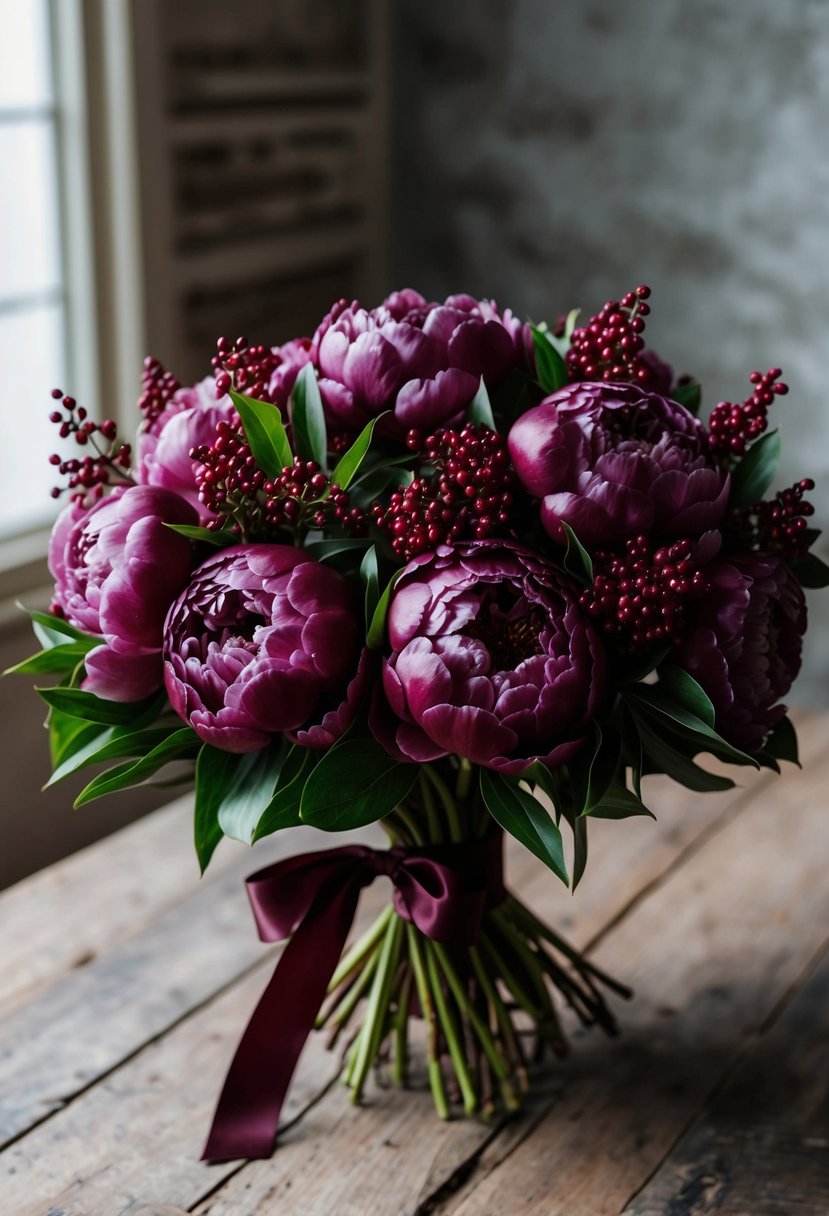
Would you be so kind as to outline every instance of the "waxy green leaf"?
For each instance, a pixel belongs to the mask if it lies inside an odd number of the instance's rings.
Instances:
[[[567,383],[567,374],[565,362],[545,331],[535,325],[532,329],[536,359],[536,370],[538,382],[546,394],[550,394],[556,391]]]
[[[303,821],[327,831],[341,831],[365,826],[389,814],[408,796],[418,777],[418,765],[402,764],[389,756],[379,743],[370,738],[352,738],[346,737],[326,752],[306,781],[302,794],[300,812]]]
[[[195,755],[199,744],[198,738],[190,727],[183,727],[171,734],[140,759],[116,766],[95,777],[76,798],[73,806],[77,808],[105,795],[140,784],[148,777],[173,760]]]
[[[731,484],[730,507],[746,507],[760,501],[774,479],[781,455],[781,438],[778,429],[765,434],[753,443],[731,473]]]
[[[291,397],[292,404],[291,417],[295,446],[298,454],[306,460],[313,460],[325,471],[328,466],[327,441],[327,431],[323,406],[315,369],[309,362],[303,367],[295,382]]]
[[[39,695],[49,706],[75,718],[106,725],[130,725],[137,727],[145,720],[152,720],[161,710],[165,702],[164,694],[155,694],[139,702],[116,702],[105,700],[83,690],[58,686],[53,688],[35,688]]]
[[[469,407],[468,415],[470,422],[485,426],[493,431],[497,430],[489,395],[483,377],[481,377],[478,389]]]
[[[556,874],[565,884],[569,882],[564,854],[561,832],[549,813],[533,796],[521,787],[517,779],[507,777],[492,770],[482,769],[480,775],[480,788],[485,805],[501,827],[526,847]]]
[[[338,485],[344,490],[348,488],[360,469],[370,448],[375,427],[384,413],[370,420],[360,433],[355,441],[342,456],[335,467],[331,475],[331,482]]]
[[[293,455],[279,408],[272,404],[255,400],[231,389],[230,396],[240,417],[247,441],[258,466],[272,479],[278,478],[284,468],[292,464]]]

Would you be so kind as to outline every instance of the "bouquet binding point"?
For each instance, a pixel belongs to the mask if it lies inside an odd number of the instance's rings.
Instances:
[[[767,425],[769,409],[786,391],[779,369],[753,374],[745,401],[717,403],[706,425],[699,420],[700,388],[645,347],[648,288],[636,288],[579,326],[576,312],[539,327],[464,294],[434,305],[414,291],[395,292],[374,310],[340,300],[311,336],[273,347],[219,339],[211,377],[187,388],[151,358],[145,366],[137,451],[57,389],[52,416],[65,447],[51,458],[71,493],[49,546],[55,593],[50,613],[30,613],[42,650],[12,670],[59,680],[38,690],[47,704],[54,783],[87,766],[104,764],[75,803],[168,775],[195,782],[195,840],[202,870],[224,835],[249,843],[305,822],[331,832],[382,823],[390,849],[350,845],[292,858],[251,876],[247,887],[261,937],[289,941],[232,1062],[205,1153],[207,1159],[269,1155],[296,1058],[314,1025],[345,1048],[343,1079],[358,1101],[377,1065],[408,1084],[411,1024],[423,1021],[428,1081],[439,1116],[515,1110],[541,1056],[565,1050],[558,1012],[567,1003],[584,1024],[616,1029],[605,994],[627,995],[503,887],[501,852],[508,832],[574,889],[586,867],[589,820],[648,815],[645,778],[659,771],[700,792],[734,784],[698,762],[700,753],[755,767],[797,760],[796,739],[782,702],[799,668],[806,615],[803,587],[826,585],[829,571],[815,554],[808,478],[769,498],[781,440]],[[345,948],[361,890],[381,874],[392,879],[394,900],[356,942]]]

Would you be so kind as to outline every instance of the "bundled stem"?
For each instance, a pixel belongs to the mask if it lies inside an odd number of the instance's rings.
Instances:
[[[467,1115],[515,1111],[528,1087],[528,1063],[522,1040],[528,1029],[535,1037],[534,1059],[539,1060],[548,1049],[559,1056],[566,1048],[556,1006],[556,993],[586,1026],[598,1025],[608,1033],[615,1033],[615,1022],[600,990],[602,986],[626,997],[630,992],[590,963],[513,895],[486,914],[477,945],[470,949],[450,948],[428,938],[388,906],[342,957],[329,988],[330,998],[316,1025],[329,1028],[329,1044],[334,1044],[364,999],[361,1024],[346,1054],[343,1077],[356,1103],[362,1099],[371,1070],[390,1058],[392,1080],[402,1087],[408,1084],[410,1072],[409,1028],[413,1017],[422,1018],[426,1031],[426,1069],[435,1107],[440,1118],[448,1118],[455,1100]],[[460,763],[449,781],[431,765],[423,765],[416,788],[418,799],[398,808],[383,824],[394,844],[461,842],[481,837],[492,824],[472,787],[470,766]]]

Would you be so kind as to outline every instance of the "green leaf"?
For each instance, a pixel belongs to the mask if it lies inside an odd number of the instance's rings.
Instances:
[[[50,709],[47,722],[51,763],[53,769],[87,746],[93,740],[99,740],[105,729],[98,724],[93,724],[66,714],[54,709]]]
[[[308,363],[297,376],[292,393],[292,409],[291,416],[294,437],[297,453],[305,459],[316,461],[323,470],[327,470],[327,431],[322,401],[315,370],[312,364]]]
[[[365,619],[367,623],[371,621],[380,597],[379,584],[379,569],[376,548],[373,544],[366,552],[362,560],[359,571],[360,579],[364,589],[365,601]]]
[[[730,744],[702,719],[677,702],[659,685],[640,685],[633,689],[626,690],[623,695],[640,713],[650,717],[652,723],[658,730],[667,731],[691,743],[695,751],[707,751],[731,763],[759,767],[755,758]]]
[[[567,543],[564,560],[564,567],[571,576],[580,581],[589,585],[593,583],[593,566],[591,556],[581,543],[572,528],[568,524],[561,522],[567,539]]]
[[[617,820],[635,816],[647,816],[651,818],[656,818],[638,796],[619,781],[613,781],[605,790],[600,800],[583,814],[592,818],[612,819]]]
[[[568,312],[565,322],[564,340],[569,347],[571,339],[581,312],[581,308],[574,308]]]
[[[693,380],[673,386],[672,393],[672,399],[684,407],[697,417],[701,404],[701,385]]]
[[[211,545],[215,547],[225,547],[239,543],[237,536],[229,529],[222,529],[214,531],[207,528],[191,525],[166,523],[165,526],[171,530],[189,539]]]
[[[377,602],[368,624],[366,639],[366,643],[369,649],[382,649],[385,643],[385,637],[386,623],[391,596],[395,585],[402,572],[402,568],[393,574],[383,591]]]
[[[686,787],[697,792],[710,792],[726,790],[734,787],[734,783],[731,779],[710,773],[693,762],[683,752],[679,751],[653,729],[647,720],[634,714],[636,725],[644,750],[659,770]]]
[[[361,467],[370,447],[374,429],[379,419],[386,415],[382,414],[370,420],[360,433],[357,438],[339,460],[331,475],[331,482],[338,485],[344,490],[348,488]]]
[[[139,702],[117,702],[104,700],[84,690],[60,687],[35,689],[49,706],[75,718],[106,725],[135,725],[155,708],[154,716],[160,711],[164,702],[164,694],[155,694]]]
[[[27,608],[18,601],[16,606],[28,615],[32,622],[35,633],[44,648],[65,643],[68,638],[86,644],[88,650],[102,643],[102,639],[88,634],[72,625],[67,621],[53,614]]]
[[[184,757],[187,753],[194,754],[200,742],[191,727],[184,727],[171,734],[140,759],[116,766],[95,777],[76,798],[73,806],[77,808],[105,795],[139,784],[172,760]]]
[[[660,684],[676,702],[700,719],[710,728],[714,729],[716,717],[714,705],[699,683],[685,670],[673,664],[665,664],[659,671]]]
[[[574,838],[573,872],[572,881],[572,891],[575,891],[586,869],[588,854],[587,818],[579,817],[575,821],[573,826]]]
[[[259,821],[272,800],[281,768],[288,750],[286,740],[281,739],[258,751],[238,756],[218,809],[218,823],[225,836],[251,845]]]
[[[483,377],[481,377],[478,389],[469,407],[468,416],[471,423],[485,426],[491,430],[496,431],[496,427],[489,395]]]
[[[3,675],[20,674],[64,673],[73,671],[78,664],[84,660],[90,649],[85,643],[76,641],[65,641],[66,635],[63,635],[65,643],[52,646],[5,670]],[[101,639],[97,639],[96,645],[101,645]]]
[[[217,846],[224,835],[217,819],[224,791],[224,778],[228,770],[232,772],[232,764],[228,759],[232,754],[219,751],[207,744],[203,744],[196,759],[195,773],[194,841],[201,874],[203,875]]]
[[[365,538],[360,539],[348,538],[331,538],[310,542],[304,546],[306,552],[320,561],[330,560],[344,553],[365,551],[371,542]]]
[[[760,501],[774,479],[781,453],[781,438],[778,429],[765,434],[751,445],[745,455],[731,472],[731,484],[730,507],[746,507]]]
[[[284,828],[301,825],[300,810],[301,797],[305,782],[318,761],[318,755],[311,749],[294,745],[289,751],[282,767],[273,797],[263,812],[256,826],[253,837],[253,843]]]
[[[247,441],[258,466],[272,479],[278,477],[284,468],[292,464],[293,455],[279,408],[272,404],[255,400],[231,389],[230,396],[240,417]]]
[[[418,765],[402,764],[388,755],[379,743],[369,738],[346,738],[326,752],[306,781],[302,794],[300,812],[302,820],[326,831],[338,831],[362,827],[387,815],[408,796],[418,776]]]
[[[537,379],[545,393],[549,394],[564,386],[567,382],[567,373],[565,364],[561,355],[555,347],[546,332],[535,325],[532,329],[535,348]]]
[[[764,745],[764,751],[768,752],[775,760],[783,760],[794,764],[800,767],[797,735],[793,724],[787,716],[783,716],[775,725]]]
[[[135,731],[128,728],[109,727],[102,730],[95,725],[94,732],[83,746],[77,748],[56,767],[44,788],[51,787],[71,774],[86,766],[126,756],[141,757],[152,750],[180,728],[175,726],[156,727]],[[193,743],[197,745],[197,736],[193,732]]]
[[[569,881],[565,862],[561,832],[547,811],[532,795],[521,788],[517,780],[488,769],[481,769],[480,784],[483,799],[489,811],[501,826],[548,866],[566,885]]]
[[[821,589],[829,586],[829,566],[813,553],[809,553],[790,562],[792,571],[797,579],[804,588],[813,589]]]
[[[591,814],[601,805],[608,791],[612,787],[621,763],[621,739],[613,727],[607,724],[603,732],[597,721],[593,724],[597,737],[597,743],[589,770],[586,796],[580,814]]]

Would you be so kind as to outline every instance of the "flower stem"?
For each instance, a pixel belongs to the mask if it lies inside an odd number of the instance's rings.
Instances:
[[[349,1084],[352,1089],[352,1101],[356,1102],[360,1100],[368,1073],[379,1049],[387,1013],[389,999],[399,957],[403,925],[401,918],[393,915],[378,954],[378,960],[358,1041],[359,1045],[354,1060],[353,1069],[349,1069]]]
[[[445,1037],[453,1067],[460,1088],[465,1114],[470,1115],[476,1112],[477,1106],[477,1097],[473,1082],[458,1034],[456,1023],[445,997],[439,974],[434,942],[424,938],[423,944],[429,980],[439,1021]]]
[[[457,972],[445,947],[439,943],[433,942],[431,947],[440,964],[449,986],[458,1005],[468,1019],[500,1084],[502,1094],[507,1109],[516,1110],[520,1104],[509,1081],[509,1069],[502,1055],[499,1051],[486,1024],[474,1006]]]
[[[421,770],[418,780],[421,795],[426,813],[429,838],[432,843],[440,843],[443,839],[443,831],[433,793],[428,781]]]
[[[423,769],[442,802],[446,813],[449,827],[450,841],[461,843],[464,837],[457,805],[447,785],[431,764],[426,764]]]
[[[412,924],[406,924],[410,961],[415,981],[422,1014],[427,1026],[427,1068],[434,1104],[440,1119],[449,1119],[449,1112],[438,1053],[438,1044],[437,1025],[434,1007],[421,953],[417,931]]]
[[[332,1033],[329,1043],[329,1047],[333,1046],[350,1017],[364,992],[368,987],[376,969],[379,959],[380,951],[378,947],[374,953],[365,964],[362,971],[352,984],[343,998],[326,1016],[325,1021],[332,1026]]]
[[[412,977],[412,970],[407,968],[403,977],[398,994],[398,1003],[394,1021],[394,1063],[393,1078],[400,1087],[406,1087],[408,1074],[408,1031]]]
[[[328,988],[329,993],[335,991],[339,986],[357,967],[378,943],[386,930],[393,914],[393,909],[390,904],[377,918],[373,923],[357,940],[339,962]]]
[[[420,828],[411,812],[404,804],[399,804],[396,808],[394,813],[408,832],[414,845],[423,845],[425,842]]]
[[[459,801],[465,801],[469,793],[473,771],[471,763],[466,759],[462,757],[459,760],[459,769],[456,784],[456,796]]]

